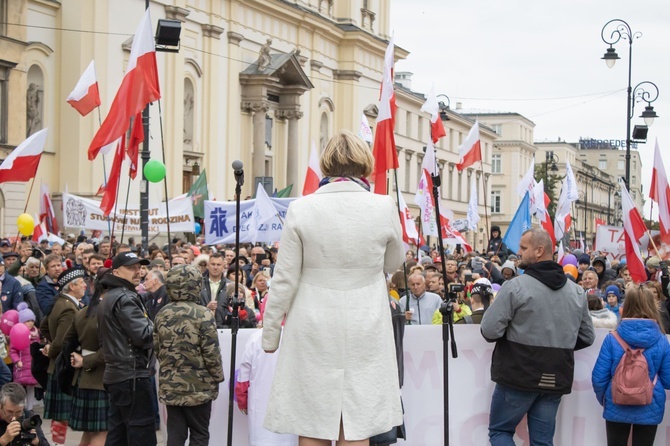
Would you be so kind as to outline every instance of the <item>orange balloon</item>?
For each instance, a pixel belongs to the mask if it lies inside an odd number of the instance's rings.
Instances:
[[[568,264],[564,266],[563,265],[563,269],[566,274],[569,274],[576,280],[578,276],[578,272],[577,267],[571,264]]]

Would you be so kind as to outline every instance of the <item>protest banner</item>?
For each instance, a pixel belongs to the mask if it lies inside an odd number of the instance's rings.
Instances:
[[[277,210],[278,215],[258,227],[255,240],[251,240],[255,232],[251,228],[253,221],[254,208],[256,199],[240,201],[240,243],[261,242],[272,243],[280,240],[283,224],[288,206],[295,198],[279,198],[269,197]],[[229,202],[205,201],[205,217],[204,221],[205,235],[205,241],[206,245],[225,244],[235,244],[236,222],[236,205],[234,201]]]
[[[603,225],[599,225],[596,234],[595,249],[611,260],[620,259],[625,256],[625,249],[624,232],[623,227]]]
[[[63,193],[63,226],[67,228],[108,231],[107,219],[100,208],[100,201],[86,198],[67,193]],[[194,232],[195,224],[193,213],[192,201],[190,197],[169,200],[170,232]],[[140,205],[132,204],[125,209],[121,208],[109,214],[110,222],[115,222],[119,230],[123,224],[125,233],[140,234]],[[150,206],[148,210],[149,220],[149,233],[167,233],[167,214],[164,201],[158,205]]]

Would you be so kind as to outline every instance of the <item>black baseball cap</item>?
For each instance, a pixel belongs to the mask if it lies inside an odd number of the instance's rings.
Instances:
[[[130,252],[124,252],[115,256],[112,261],[112,269],[116,269],[123,266],[131,266],[139,263],[139,264],[147,266],[151,263],[149,260],[138,257],[136,253]]]

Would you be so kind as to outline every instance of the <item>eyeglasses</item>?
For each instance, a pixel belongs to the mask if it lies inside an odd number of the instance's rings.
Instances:
[[[8,417],[20,418],[23,414],[23,408],[12,411],[5,410],[4,405],[1,410]]]

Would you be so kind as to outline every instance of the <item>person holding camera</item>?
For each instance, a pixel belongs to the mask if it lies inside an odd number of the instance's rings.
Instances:
[[[24,388],[19,384],[11,382],[4,385],[0,390],[0,431],[2,434],[0,437],[0,446],[4,446],[13,444],[43,446],[50,446],[41,428],[41,420],[39,415],[34,415],[23,407],[26,396]]]

